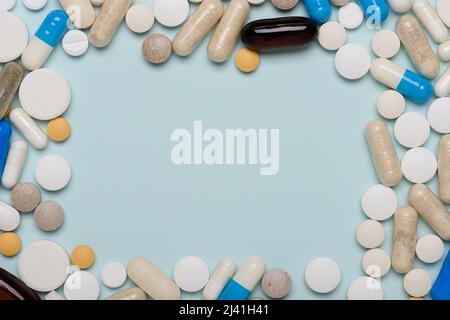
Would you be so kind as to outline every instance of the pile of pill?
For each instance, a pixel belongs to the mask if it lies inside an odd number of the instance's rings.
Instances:
[[[440,75],[441,62],[450,61],[450,0],[437,0],[435,7],[427,0],[357,0],[302,0],[309,17],[287,15],[299,4],[299,0],[271,0],[271,5],[285,14],[280,17],[247,21],[252,6],[261,5],[265,0],[230,0],[227,5],[219,0],[153,0],[153,7],[128,0],[59,0],[61,8],[49,12],[30,40],[25,22],[13,12],[17,0],[2,0],[0,4],[0,62],[3,66],[0,73],[0,175],[3,188],[10,190],[10,201],[0,201],[0,253],[8,258],[18,254],[18,278],[0,267],[0,281],[9,285],[0,287],[0,299],[95,300],[101,296],[101,283],[88,269],[95,263],[96,253],[87,243],[76,246],[71,253],[54,241],[42,240],[28,244],[22,249],[21,237],[13,231],[19,227],[22,214],[33,213],[36,226],[47,233],[59,229],[64,221],[65,211],[54,199],[42,199],[40,190],[59,191],[68,185],[72,175],[69,162],[58,154],[43,155],[34,167],[35,183],[20,181],[30,148],[45,149],[50,142],[64,142],[71,136],[71,125],[63,116],[71,102],[71,86],[59,72],[43,67],[59,44],[69,57],[80,57],[92,46],[100,48],[108,46],[123,20],[132,32],[144,35],[141,48],[143,59],[152,64],[163,64],[173,55],[190,56],[208,36],[207,57],[215,63],[226,63],[235,52],[235,66],[245,74],[257,70],[264,54],[287,50],[299,50],[316,42],[327,51],[335,51],[334,61],[336,72],[344,79],[354,81],[368,74],[388,88],[373,102],[381,118],[370,121],[364,131],[379,182],[369,187],[362,195],[361,208],[367,217],[356,229],[356,241],[367,250],[360,261],[364,276],[352,281],[347,289],[347,299],[383,299],[384,294],[380,279],[392,269],[403,276],[403,288],[412,299],[422,299],[430,293],[432,299],[450,299],[450,254],[445,260],[437,278],[433,280],[426,270],[413,267],[416,258],[428,264],[440,262],[445,252],[444,241],[450,241],[450,214],[445,204],[450,203],[450,66]],[[201,292],[205,300],[263,299],[250,295],[259,284],[268,298],[277,299],[287,297],[296,281],[282,268],[267,269],[262,257],[250,256],[238,266],[229,258],[220,259],[212,273],[204,260],[196,256],[186,256],[175,264],[171,277],[144,257],[135,257],[125,266],[112,260],[103,267],[100,280],[107,288],[121,288],[129,278],[135,286],[118,291],[106,299],[114,300],[179,299],[182,292]],[[304,270],[304,280],[309,289],[319,294],[330,293],[340,285],[343,271],[332,258],[320,256],[312,260]],[[348,31],[360,27],[366,18],[367,26],[377,29],[372,39],[371,49],[377,58],[373,60],[370,50],[359,44],[348,42]],[[393,245],[391,254],[380,248],[385,239],[383,221],[393,220]],[[407,206],[400,206],[395,188],[404,178],[410,182]],[[407,69],[389,60],[397,55],[402,47],[416,70]],[[437,154],[423,146],[432,129],[441,135]],[[163,34],[150,32],[155,22],[169,28],[180,27],[173,39]],[[419,113],[406,111],[409,100],[419,104],[430,103],[426,117]],[[28,10],[40,11],[46,7],[47,0],[21,0]],[[391,10],[399,14],[394,30],[381,28]],[[423,219],[436,233],[418,236],[417,225]],[[408,150],[402,159],[398,158],[393,139]],[[440,189],[436,193],[426,185],[437,174]],[[329,21],[333,10],[332,3],[337,9],[337,21]],[[395,121],[392,134],[383,119]],[[11,141],[13,128],[23,138]],[[21,106],[12,106],[13,99],[17,95]],[[48,122],[44,131],[38,121]],[[190,15],[192,2],[196,7]]]

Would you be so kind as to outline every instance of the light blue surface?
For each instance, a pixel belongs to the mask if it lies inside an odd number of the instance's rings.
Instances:
[[[294,283],[289,299],[344,299],[350,281],[362,275],[361,258],[365,251],[355,241],[355,228],[366,218],[360,208],[360,197],[369,186],[378,183],[363,134],[365,124],[376,116],[375,100],[385,88],[368,75],[360,81],[345,81],[334,71],[334,52],[326,52],[316,43],[301,51],[262,55],[259,70],[247,76],[236,70],[233,59],[220,65],[208,61],[205,41],[187,58],[173,57],[163,66],[152,66],[141,57],[140,48],[144,36],[135,35],[123,24],[110,45],[102,51],[91,47],[86,55],[78,59],[67,56],[59,46],[45,66],[54,69],[66,76],[72,87],[73,100],[66,116],[73,126],[73,133],[69,141],[62,144],[52,143],[43,151],[31,150],[23,177],[24,181],[33,181],[34,164],[45,154],[60,154],[69,161],[73,170],[73,179],[67,188],[58,193],[43,192],[43,199],[59,201],[67,213],[65,223],[56,233],[38,231],[31,214],[25,214],[18,232],[25,246],[38,239],[54,239],[70,252],[76,244],[89,243],[96,251],[97,259],[92,271],[99,279],[102,265],[117,260],[125,265],[134,256],[145,256],[170,275],[177,260],[190,254],[203,257],[212,270],[221,258],[230,257],[240,265],[249,255],[259,255],[265,258],[267,268],[282,267],[291,274]],[[178,128],[192,129],[194,120],[202,120],[206,128],[280,128],[280,173],[276,176],[260,176],[257,166],[175,166],[170,162],[171,132]],[[303,272],[308,263],[317,256],[328,256],[336,260],[343,270],[342,284],[332,294],[324,295],[313,294],[304,283]],[[392,271],[381,280],[387,299],[404,299],[402,277]],[[56,0],[51,0],[52,5],[37,13],[27,11],[19,1],[14,11],[25,19],[32,35],[50,9],[56,7]],[[304,15],[303,4],[286,14],[276,11],[268,1],[260,7],[252,7],[249,20],[286,15]],[[368,48],[374,32],[364,26],[349,32],[349,42],[359,43]],[[407,203],[406,196],[410,183],[404,181],[396,189],[400,206]],[[392,237],[392,220],[385,222],[386,239],[382,247],[390,253]],[[17,258],[0,258],[0,265],[17,274]],[[442,262],[425,266],[416,259],[415,267],[425,268],[435,278]],[[403,49],[394,61],[414,71]],[[436,152],[438,135],[434,131],[425,146]],[[427,107],[408,102],[407,110],[426,114]],[[155,24],[152,31],[173,36],[178,29],[167,29]],[[393,28],[397,15],[392,12],[384,26]],[[431,232],[421,219],[418,236]],[[9,192],[1,188],[0,199],[8,201]],[[102,285],[102,298],[113,292]],[[406,151],[395,142],[400,157]],[[201,296],[183,293],[183,298],[197,298]],[[336,19],[337,9],[333,7],[332,21]],[[436,178],[430,185],[436,191]],[[259,286],[255,294],[262,295]]]

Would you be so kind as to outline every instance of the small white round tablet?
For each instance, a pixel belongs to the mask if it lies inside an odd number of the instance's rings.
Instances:
[[[326,257],[319,257],[310,262],[305,270],[305,279],[306,283],[310,289],[316,292],[321,293],[327,293],[333,291],[339,284],[341,280],[341,271],[339,265],[335,261],[330,258]]]
[[[419,113],[415,112],[406,112],[399,117],[395,122],[394,129],[394,135],[396,139],[399,143],[405,147],[409,148],[418,147],[422,145],[426,142],[429,137],[430,133],[430,126],[427,120],[424,116]]]
[[[426,271],[422,269],[413,269],[405,275],[403,281],[403,285],[405,290],[410,296],[415,297],[423,297],[427,295],[431,289],[432,285],[432,279]]]
[[[127,276],[126,270],[125,268],[122,264],[115,262],[110,262],[103,267],[101,274],[101,279],[103,283],[107,286],[111,288],[117,288],[123,285],[126,280]]]
[[[129,28],[134,32],[139,33],[144,33],[148,31],[153,26],[155,18],[153,12],[149,6],[141,4],[136,4],[129,8],[126,15],[126,23]]]
[[[450,133],[450,98],[445,97],[443,98],[439,98],[434,101],[430,106],[427,115],[428,121],[432,129],[440,133],[445,134]]]
[[[183,23],[187,18],[189,14],[189,2],[186,0],[155,0],[153,4],[153,10],[156,20],[163,25],[167,27],[175,27]]]
[[[377,248],[366,251],[362,259],[362,268],[366,274],[373,278],[379,278],[383,277],[387,273],[388,273],[391,267],[391,261],[390,257],[384,250]]]
[[[378,221],[382,221],[387,219],[391,217],[394,213],[397,208],[397,197],[395,193],[392,189],[381,184],[377,184],[372,186],[363,194],[361,202],[362,208],[366,215],[370,218]]]
[[[421,147],[417,147],[409,150],[405,153],[402,159],[401,164],[402,171],[406,179],[413,183],[425,183],[432,179],[436,173],[437,169],[437,162],[436,158],[432,152],[425,148]]]
[[[265,0],[248,0],[249,3],[253,5],[259,5],[265,2]],[[197,0],[195,0],[197,1],[199,0]],[[201,1],[203,0],[200,0]]]
[[[347,300],[383,300],[383,291],[379,280],[377,279],[366,276],[355,279],[350,285],[347,291]]]
[[[64,50],[68,55],[76,57],[83,55],[88,49],[89,45],[89,41],[87,35],[83,31],[79,30],[69,30],[64,36],[62,40],[62,45]]]
[[[64,113],[69,105],[71,98],[70,86],[65,78],[55,71],[46,68],[36,70],[28,74],[24,79],[19,89],[19,96],[20,102],[24,110],[32,117],[39,120],[50,120],[58,117]]]
[[[71,176],[71,169],[68,163],[65,159],[60,156],[56,155],[48,155],[39,160],[36,166],[35,171],[35,178],[39,185],[43,188],[49,191],[57,191],[62,189],[69,183]]]
[[[12,61],[19,57],[25,49],[28,43],[28,30],[23,20],[18,16],[11,12],[0,12],[0,63]]]
[[[338,13],[338,19],[339,23],[343,25],[346,29],[354,29],[359,27],[362,23],[364,19],[364,14],[360,7],[360,6],[353,2],[351,2],[339,8]]]
[[[194,256],[188,256],[179,260],[175,266],[173,273],[174,280],[180,289],[187,292],[196,292],[200,290],[205,286],[209,279],[209,269],[207,265],[201,258]]]
[[[394,90],[387,90],[378,96],[377,101],[377,110],[381,116],[387,119],[395,119],[404,113],[406,106],[406,102],[404,98],[401,94]]]
[[[361,46],[356,44],[346,44],[339,49],[336,54],[335,59],[335,67],[338,73],[343,77],[350,80],[355,80],[361,78],[366,75],[370,68],[371,60],[368,50]]]
[[[30,10],[37,11],[42,9],[47,5],[48,1],[49,0],[22,0],[24,6]]]
[[[68,277],[64,285],[64,294],[67,300],[97,300],[100,294],[100,287],[98,282],[96,278],[90,273],[86,271],[75,271]]]
[[[377,32],[372,39],[372,43],[371,44],[373,52],[379,57],[388,59],[394,56],[399,52],[401,44],[398,35],[392,30],[385,29]]]
[[[417,242],[416,247],[416,254],[418,258],[422,261],[426,263],[434,263],[440,260],[444,253],[445,248],[442,240],[437,236],[433,234],[429,234],[421,237]]]
[[[45,295],[45,300],[52,301],[60,301],[65,300],[65,298],[59,294],[59,293],[55,291],[52,291]]]
[[[16,4],[16,0],[1,0],[0,3],[0,12],[8,11],[12,10],[15,6]]]
[[[385,236],[384,228],[382,224],[375,220],[368,219],[362,222],[357,228],[356,234],[356,238],[358,242],[361,246],[365,248],[370,249],[378,247],[383,243]]]
[[[320,44],[324,49],[329,50],[337,50],[342,47],[345,43],[347,39],[347,33],[344,27],[340,24],[334,21],[329,21],[322,25],[319,29],[318,40]]]
[[[450,27],[450,0],[436,0],[436,10],[438,14],[442,20],[447,26],[448,27]]]
[[[21,255],[20,254],[18,265],[20,277],[30,288],[40,292],[49,292],[58,288],[63,284],[67,277],[70,263],[69,258],[65,250],[55,242],[47,240],[41,240],[33,243],[24,249]]]

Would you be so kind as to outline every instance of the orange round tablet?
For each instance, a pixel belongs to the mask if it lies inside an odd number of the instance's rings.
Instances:
[[[95,254],[93,250],[90,246],[86,245],[77,245],[73,250],[71,254],[71,260],[73,264],[77,266],[81,269],[86,269],[92,266],[95,260]]]
[[[258,66],[260,61],[259,56],[259,54],[255,51],[251,50],[247,48],[243,48],[238,51],[238,52],[236,56],[235,62],[238,69],[243,72],[248,73],[253,72]]]
[[[68,121],[63,118],[57,118],[48,122],[48,128],[47,133],[49,137],[53,140],[57,142],[61,142],[67,140],[69,137],[71,133],[71,127]]]
[[[5,256],[10,257],[15,255],[20,251],[21,247],[21,241],[19,237],[16,233],[10,232],[5,232],[7,233],[2,233],[0,236],[0,253],[4,255]]]

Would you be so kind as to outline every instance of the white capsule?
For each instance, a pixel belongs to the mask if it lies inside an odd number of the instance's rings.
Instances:
[[[259,257],[249,257],[245,262],[239,269],[235,276],[233,278],[234,280],[249,290],[252,291],[256,286],[262,277],[264,273],[265,268],[263,260]]]
[[[208,282],[203,291],[203,298],[206,300],[216,300],[219,296],[225,286],[230,279],[234,274],[236,270],[236,267],[233,261],[229,259],[222,259],[218,264],[211,276]]]
[[[20,223],[20,216],[17,210],[5,203],[1,201],[0,202],[0,230],[7,232],[15,230],[18,227]]]
[[[14,187],[18,183],[26,160],[28,148],[27,144],[21,140],[17,140],[13,142],[12,141],[8,154],[2,177],[2,183],[5,188],[10,189]]]
[[[30,143],[37,149],[44,149],[47,145],[47,137],[44,133],[32,118],[21,108],[13,108],[9,115],[10,120],[13,124]]]
[[[413,0],[388,0],[389,5],[391,9],[398,13],[404,13],[410,10],[413,4]]]
[[[434,85],[434,91],[437,97],[447,97],[450,93],[450,65],[446,70],[439,78]]]
[[[427,31],[433,40],[437,43],[442,43],[448,40],[448,29],[443,23],[438,14],[431,4],[426,0],[415,0],[413,7],[413,11],[421,23]]]
[[[450,59],[450,40],[448,40],[438,46],[438,54],[439,58],[443,61],[449,61]]]

